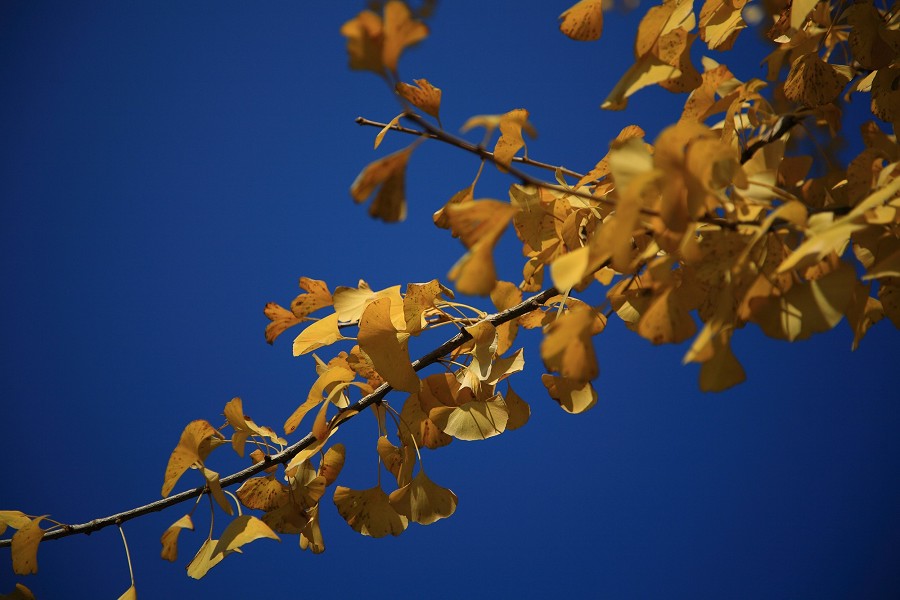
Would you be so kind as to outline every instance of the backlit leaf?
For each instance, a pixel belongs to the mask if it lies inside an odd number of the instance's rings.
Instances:
[[[500,434],[505,431],[508,419],[508,411],[505,404],[499,394],[487,400],[472,400],[455,407],[445,406],[433,408],[429,411],[429,416],[436,426],[445,433],[455,438],[466,441],[474,441],[486,439]]]
[[[830,65],[821,60],[815,51],[801,56],[795,60],[784,84],[784,92],[786,97],[793,101],[802,103],[810,107],[818,107],[831,102],[837,98],[849,80],[846,76]]]
[[[309,550],[316,555],[324,552],[325,548],[324,540],[321,532],[318,514],[319,507],[318,504],[309,510],[310,519],[300,533],[300,546],[302,550]]]
[[[236,550],[246,544],[261,538],[266,538],[280,541],[280,539],[271,528],[259,519],[251,515],[242,515],[232,520],[228,525],[212,551],[212,557],[223,556]]]
[[[279,335],[289,328],[301,322],[301,320],[292,312],[282,307],[276,303],[272,302],[266,304],[264,308],[264,313],[271,322],[267,326],[265,330],[265,336],[267,343],[272,344]]]
[[[214,550],[219,540],[211,539],[206,539],[201,547],[186,568],[188,576],[195,579],[200,579],[206,575],[210,569],[219,563],[228,553],[214,554]]]
[[[487,295],[492,291],[497,281],[493,255],[493,249],[509,222],[518,210],[507,203],[494,200],[476,200],[448,206],[446,212],[451,231],[460,238],[469,251],[452,268],[449,275],[450,280],[454,281],[458,292],[473,295]]]
[[[289,488],[272,476],[251,478],[245,481],[236,492],[236,496],[245,507],[266,512],[270,511],[288,502],[290,494]]]
[[[419,391],[419,379],[411,365],[407,345],[408,334],[399,334],[390,319],[391,303],[389,298],[381,298],[370,303],[362,314],[359,325],[358,342],[360,347],[371,359],[380,376],[394,388],[412,393]]]
[[[9,510],[0,511],[0,534],[4,533],[8,526],[16,529],[20,529],[31,521],[31,519],[21,511]]]
[[[293,343],[293,356],[299,356],[336,342],[345,338],[340,333],[338,326],[338,315],[335,313],[316,321],[307,326],[295,339]]]
[[[384,8],[384,44],[382,54],[382,61],[389,70],[396,72],[398,59],[403,50],[407,47],[417,43],[427,37],[429,28],[423,23],[413,18],[409,9],[404,2],[397,0],[389,0]]]
[[[408,518],[397,513],[391,504],[388,495],[378,486],[365,490],[354,490],[341,486],[337,486],[334,493],[334,502],[339,513],[354,530],[364,535],[377,538],[389,535],[397,536],[408,527]]]
[[[580,306],[560,316],[547,327],[541,347],[541,355],[545,365],[549,370],[559,372],[563,377],[584,382],[597,378],[599,371],[591,337],[591,331],[595,317],[593,310],[585,306]]]
[[[252,435],[268,438],[277,444],[285,445],[287,442],[268,427],[256,425],[253,421],[244,415],[243,410],[242,401],[238,396],[227,403],[225,407],[224,412],[226,419],[235,431],[232,437],[232,445],[239,456],[244,456],[244,446],[247,438]]]
[[[330,447],[325,453],[319,466],[318,474],[324,478],[326,485],[331,485],[336,480],[342,469],[345,461],[346,450],[343,444],[338,443]]]
[[[201,461],[200,447],[203,442],[213,437],[222,438],[223,436],[210,424],[204,420],[195,420],[187,425],[183,431],[178,444],[168,460],[162,491],[162,497],[168,496],[178,479],[195,463]]]
[[[496,144],[494,150],[494,157],[497,163],[502,166],[509,167],[513,157],[525,144],[522,134],[523,128],[528,121],[529,112],[524,109],[514,109],[501,116],[499,120],[499,126],[501,135]]]
[[[560,30],[569,38],[579,41],[589,41],[598,40],[601,36],[603,23],[602,0],[581,0],[560,15]]]
[[[136,588],[132,582],[132,585],[120,596],[118,600],[137,600]]]
[[[161,557],[165,560],[173,562],[177,559],[177,543],[178,537],[182,529],[186,529],[193,530],[194,528],[190,515],[183,516],[169,527],[166,530],[161,537],[161,542],[162,546]]]

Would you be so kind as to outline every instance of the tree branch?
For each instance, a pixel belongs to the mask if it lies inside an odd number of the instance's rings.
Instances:
[[[782,116],[777,120],[775,126],[768,133],[757,140],[743,150],[740,156],[740,163],[744,164],[749,161],[758,149],[781,138],[795,126],[802,122],[807,114],[791,113]]]
[[[76,525],[64,525],[60,528],[49,531],[43,535],[42,541],[57,539],[78,534],[89,534],[112,525],[119,525],[127,521],[150,513],[159,511],[196,497],[207,492],[207,486],[202,486],[125,511]],[[242,483],[253,476],[274,465],[287,463],[296,455],[313,444],[317,440],[311,433],[275,455],[267,456],[260,462],[221,479],[220,483],[223,488]],[[496,326],[531,312],[559,293],[556,289],[551,287],[506,310],[487,316],[484,320]],[[413,370],[418,371],[434,363],[441,357],[458,348],[472,337],[464,330],[462,330],[453,337],[412,363]],[[386,383],[378,387],[375,391],[340,411],[338,416],[351,411],[358,413],[370,405],[380,402],[393,388]],[[0,547],[7,547],[11,545],[12,539],[1,539]],[[346,419],[352,418],[355,414],[349,414]]]

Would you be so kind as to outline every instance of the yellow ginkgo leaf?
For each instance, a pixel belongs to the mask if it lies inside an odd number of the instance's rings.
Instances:
[[[445,213],[452,233],[459,238],[470,251],[453,266],[448,277],[456,283],[456,287],[459,292],[472,295],[488,295],[497,283],[493,254],[493,249],[512,218],[518,212],[517,208],[507,203],[494,200],[476,200],[448,206]]]
[[[302,322],[294,313],[273,302],[265,304],[264,311],[265,316],[271,321],[266,327],[265,332],[265,336],[267,343],[272,344],[279,335],[289,328]]]
[[[186,529],[193,530],[194,528],[190,515],[183,516],[169,527],[166,530],[161,537],[161,542],[162,546],[161,557],[165,560],[173,562],[177,559],[177,543],[178,537],[182,529]]]
[[[306,414],[324,401],[323,394],[328,394],[336,386],[342,383],[347,383],[355,379],[356,373],[350,369],[339,366],[327,367],[319,376],[311,388],[306,400],[287,419],[284,426],[285,432],[289,435],[295,431]]]
[[[218,505],[229,515],[233,515],[233,509],[231,504],[225,495],[220,483],[219,473],[203,466],[202,472],[207,482],[207,486],[211,495]]]
[[[270,428],[256,425],[253,421],[244,415],[241,397],[236,397],[227,403],[224,410],[224,414],[228,422],[235,430],[232,439],[232,443],[233,447],[240,457],[244,455],[244,446],[248,436],[253,435],[268,438],[275,443],[284,445],[288,442],[280,437]]]
[[[513,157],[525,144],[522,134],[523,128],[528,121],[529,112],[524,109],[514,109],[501,116],[498,124],[500,129],[501,135],[496,144],[494,150],[494,158],[499,166],[509,167]]]
[[[407,162],[414,146],[411,146],[372,162],[363,169],[351,185],[350,193],[356,203],[361,203],[368,199],[374,191],[378,189],[376,196],[369,209],[370,215],[388,222],[396,222],[404,220],[406,216],[405,177]]]
[[[293,356],[299,356],[311,352],[321,347],[327,346],[345,338],[340,333],[338,326],[338,315],[335,313],[320,319],[307,326],[295,339],[293,343]]]
[[[747,27],[742,17],[742,11],[748,0],[705,0],[699,16],[699,26],[701,39],[706,42],[710,50],[718,49],[722,51],[731,49],[740,30]]]
[[[245,507],[266,512],[270,511],[290,501],[290,489],[272,476],[247,479],[236,492],[237,497]]]
[[[332,305],[333,301],[332,296],[325,282],[320,280],[316,280],[306,277],[299,278],[299,287],[306,292],[297,296],[291,303],[291,310],[295,316],[300,319],[304,319],[310,314],[321,308]]]
[[[137,595],[135,586],[132,582],[132,584],[117,600],[137,600]]]
[[[250,542],[263,538],[273,539],[280,542],[280,539],[274,531],[260,519],[251,515],[243,515],[232,520],[226,528],[210,555],[214,558],[219,555],[223,556]]]
[[[435,279],[429,282],[421,284],[411,283],[407,285],[406,293],[403,299],[403,309],[407,332],[414,335],[422,330],[426,323],[426,317],[425,312],[435,306],[435,301],[447,290]]]
[[[597,403],[598,397],[596,392],[590,382],[583,382],[555,376],[548,374],[542,374],[542,381],[551,397],[567,412],[573,414],[579,414],[588,410]]]
[[[365,308],[371,301],[382,298],[391,298],[391,319],[398,331],[403,330],[405,325],[404,302],[400,292],[401,286],[392,286],[379,291],[372,290],[365,281],[360,280],[356,288],[340,286],[334,292],[334,307],[341,323],[354,323],[359,321]]]
[[[458,498],[451,490],[438,486],[429,479],[422,469],[409,483],[390,494],[390,502],[397,512],[412,521],[423,525],[427,525],[450,516],[455,512],[458,502]]]
[[[466,441],[482,440],[498,435],[507,429],[508,411],[502,398],[499,394],[487,400],[472,400],[464,403],[459,406],[440,406],[433,408],[429,411],[429,417],[437,427],[447,434],[455,438]]]
[[[188,576],[195,579],[200,579],[206,575],[210,569],[219,563],[229,553],[221,553],[214,555],[213,552],[219,540],[207,538],[186,568]],[[240,550],[235,551],[240,552]]]
[[[345,460],[346,451],[343,444],[338,443],[333,445],[325,452],[318,469],[318,475],[323,477],[326,485],[331,485],[337,478],[343,467]]]
[[[745,371],[733,353],[730,346],[731,330],[726,330],[711,338],[712,356],[701,364],[700,375],[700,387],[702,391],[714,392],[722,391],[740,383],[746,379]]]
[[[411,365],[407,346],[408,334],[399,334],[391,320],[391,299],[381,298],[371,302],[364,311],[359,323],[358,343],[360,347],[371,359],[379,375],[394,388],[412,393],[418,392],[420,384],[418,377]]]
[[[346,22],[341,28],[340,33],[347,38],[347,49],[350,59],[350,68],[357,70],[367,70],[384,75],[383,51],[384,41],[382,18],[370,10],[365,10],[352,19]]]
[[[31,519],[21,511],[9,510],[0,511],[0,534],[4,533],[8,526],[16,529],[20,529],[31,521]]]
[[[642,313],[637,326],[637,333],[654,344],[672,343],[676,344],[686,340],[696,333],[696,324],[681,300],[680,295],[672,288],[667,288],[651,300],[648,307]]]
[[[793,63],[784,84],[784,94],[790,100],[801,103],[809,107],[815,108],[829,103],[836,99],[848,82],[849,78],[833,66],[823,61],[815,51],[798,57]]]
[[[379,485],[366,490],[354,490],[338,485],[335,490],[333,499],[339,513],[354,530],[364,535],[378,538],[390,535],[396,536],[403,532],[408,526],[408,518],[397,513],[391,504],[388,496]]]
[[[438,119],[442,93],[440,89],[435,87],[425,79],[415,79],[414,86],[401,82],[397,83],[395,91],[403,98],[424,112]]]
[[[384,44],[382,52],[382,62],[391,72],[396,72],[398,59],[403,50],[407,47],[417,43],[428,36],[428,27],[420,21],[414,19],[406,3],[399,0],[389,0],[384,8]]]
[[[325,546],[319,523],[318,510],[320,506],[316,505],[309,510],[310,519],[300,533],[300,548],[303,550],[309,550],[316,555],[324,552]]]
[[[42,516],[23,524],[12,537],[11,546],[11,553],[14,573],[18,575],[34,574],[38,572],[37,557],[38,547],[43,537],[44,530],[40,528],[40,522],[47,516]]]
[[[504,399],[508,411],[507,430],[514,430],[526,424],[530,417],[530,407],[513,389],[509,384]]]
[[[201,461],[201,444],[213,437],[220,439],[223,437],[211,424],[204,420],[195,420],[187,425],[182,433],[178,444],[170,456],[167,466],[162,491],[162,497],[168,496],[178,479],[195,463]]]
[[[380,145],[386,134],[390,129],[396,127],[403,115],[405,113],[401,113],[396,116],[382,128],[376,136],[374,143],[374,149],[377,149]]]
[[[597,378],[599,371],[591,338],[595,317],[594,311],[588,306],[577,306],[554,321],[547,327],[541,347],[541,356],[548,370],[559,372],[564,378],[585,382]]]
[[[522,292],[516,285],[510,282],[502,281],[498,281],[496,285],[490,294],[492,302],[498,311],[504,311],[518,304],[522,301]],[[497,354],[502,355],[510,349],[517,335],[518,329],[518,320],[514,319],[497,326],[498,339]]]
[[[581,0],[560,15],[561,22],[559,26],[561,31],[569,38],[579,41],[592,41],[597,40],[601,37],[603,22],[603,15],[602,10],[603,0]]]
[[[418,394],[412,394],[404,402],[400,417],[404,424],[401,428],[401,435],[412,435],[417,446],[433,449],[445,446],[451,442],[452,438],[439,429],[429,417],[421,405]]]

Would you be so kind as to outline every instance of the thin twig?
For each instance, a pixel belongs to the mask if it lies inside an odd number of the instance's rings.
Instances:
[[[42,539],[46,541],[66,537],[77,534],[89,534],[111,525],[117,525],[138,517],[161,510],[199,496],[209,491],[205,485],[154,502],[112,515],[76,525],[63,525],[63,528],[45,533]],[[274,465],[287,463],[296,455],[316,442],[315,436],[310,434],[277,454],[267,456],[261,461],[244,469],[221,479],[220,483],[223,488],[241,483]],[[515,319],[536,309],[559,292],[551,287],[506,310],[487,316],[484,320],[495,326]],[[413,370],[418,371],[434,363],[441,357],[460,347],[472,337],[463,330],[439,346],[412,363]],[[393,388],[385,382],[372,393],[340,411],[339,416],[350,411],[357,411],[348,415],[345,419],[351,418],[367,407],[381,401]],[[0,547],[7,547],[11,545],[11,539],[1,539]]]
[[[581,179],[584,175],[561,166],[558,166],[524,157],[515,156],[512,160],[516,162],[539,168],[555,171],[559,171],[569,176]],[[393,125],[389,128],[402,133],[435,139],[442,139],[435,134],[397,125]],[[356,117],[355,122],[360,125],[376,127],[384,129],[388,124],[370,120],[362,117]],[[457,138],[464,148],[471,152],[475,152],[478,147],[493,158],[493,153],[488,151],[481,146],[476,145],[460,138]]]

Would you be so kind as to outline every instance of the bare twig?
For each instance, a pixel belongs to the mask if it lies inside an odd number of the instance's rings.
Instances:
[[[89,534],[112,525],[118,525],[132,519],[173,506],[206,493],[208,487],[202,486],[122,512],[76,525],[66,525],[43,534],[43,541],[53,540],[78,534]],[[300,452],[315,443],[316,438],[311,433],[277,454],[266,457],[260,462],[221,479],[220,483],[223,488],[238,484],[274,465],[287,463]],[[488,316],[484,320],[496,326],[533,311],[559,292],[554,288],[549,288],[510,308]],[[463,330],[439,346],[412,363],[413,369],[418,371],[436,362],[441,357],[460,347],[472,337]],[[373,392],[346,408],[341,410],[339,415],[352,411],[345,419],[351,418],[367,407],[381,401],[393,388],[385,382]],[[11,539],[1,539],[0,547],[7,547],[11,545]]]

